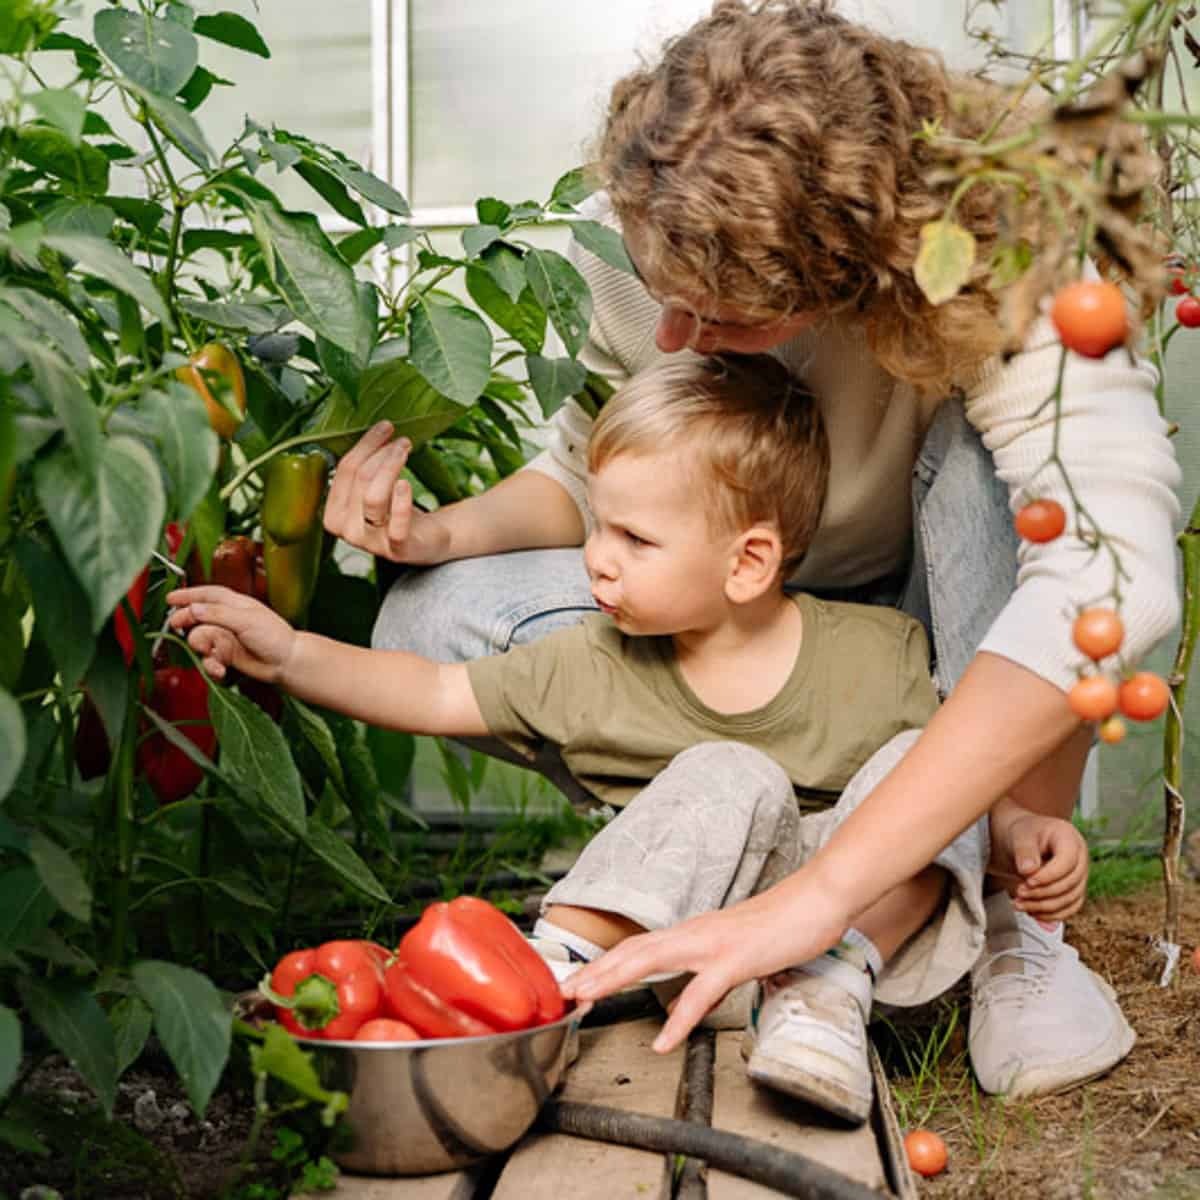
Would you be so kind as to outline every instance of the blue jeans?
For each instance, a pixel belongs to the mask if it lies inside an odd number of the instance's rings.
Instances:
[[[996,478],[992,460],[956,401],[942,404],[917,458],[912,481],[914,545],[910,569],[897,598],[894,588],[881,588],[875,599],[898,605],[925,625],[935,654],[934,673],[940,692],[947,693],[962,674],[1015,585],[1017,544],[1005,486]],[[524,551],[447,563],[434,568],[408,569],[391,587],[378,614],[372,640],[376,648],[409,650],[439,661],[460,661],[495,654],[578,622],[595,608],[579,548]],[[570,796],[580,792],[550,758],[535,765]],[[479,747],[512,758],[490,741]],[[870,599],[869,589],[855,589],[855,600]]]

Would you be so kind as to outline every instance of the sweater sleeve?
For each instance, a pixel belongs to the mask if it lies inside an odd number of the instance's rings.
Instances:
[[[967,395],[966,412],[994,459],[998,477],[1007,485],[1013,512],[1034,498],[1056,499],[1069,515],[1065,534],[1047,544],[1019,543],[1016,588],[979,648],[1012,659],[1065,690],[1072,686],[1084,661],[1071,642],[1071,622],[1079,609],[1093,604],[1112,605],[1115,586],[1126,631],[1121,657],[1134,665],[1178,622],[1179,606],[1173,534],[1181,512],[1176,492],[1182,477],[1155,398],[1156,371],[1122,348],[1097,361],[1068,352],[1057,413],[1052,398],[1062,350],[1048,319],[1034,324],[1024,350],[1006,363],[992,363]],[[1120,573],[1107,547],[1092,548],[1079,536],[1095,523],[1119,558]],[[1086,515],[1081,519],[1070,487]]]

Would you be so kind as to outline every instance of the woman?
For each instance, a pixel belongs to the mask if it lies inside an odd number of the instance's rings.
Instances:
[[[1037,408],[1053,388],[1061,349],[1045,320],[1032,326],[1021,353],[1004,360],[994,299],[974,282],[942,307],[929,306],[912,277],[921,226],[941,213],[947,197],[927,184],[926,143],[915,136],[929,120],[972,137],[999,111],[978,83],[965,109],[937,57],[843,20],[824,3],[719,1],[710,16],[667,45],[660,61],[621,80],[613,93],[598,164],[607,193],[593,214],[620,224],[638,281],[582,254],[577,257],[596,299],[588,364],[617,378],[677,351],[772,352],[819,395],[832,449],[829,497],[817,538],[794,582],[844,597],[899,602],[930,627],[944,704],[911,750],[811,862],[776,886],[735,907],[629,940],[569,981],[572,994],[591,999],[658,971],[694,971],[655,1046],[668,1050],[735,984],[814,959],[887,890],[915,873],[1006,794],[1031,811],[1070,817],[1091,735],[1066,704],[1080,659],[1070,643],[1071,614],[1112,589],[1112,565],[1069,532],[1050,544],[1016,546],[1008,512],[1037,495],[1074,507],[1060,474],[1046,465],[1055,428]],[[571,403],[556,414],[549,451],[487,494],[428,516],[414,513],[406,483],[396,482],[407,448],[372,430],[340,467],[325,519],[331,531],[375,553],[407,563],[450,563],[400,580],[381,609],[375,642],[455,659],[499,649],[574,620],[592,604],[577,550],[587,528],[582,462],[589,418]],[[1071,358],[1064,379],[1059,452],[1077,494],[1122,555],[1126,661],[1136,662],[1177,620],[1173,541],[1178,469],[1155,403],[1153,371],[1118,351],[1101,361]],[[974,969],[970,1053],[983,1087],[1018,1094],[1062,1090],[1106,1070],[1128,1053],[1134,1038],[1107,985],[1081,965],[1060,934],[1021,910],[1020,886],[997,874],[986,942]],[[975,187],[956,210],[987,261],[997,219],[992,195]]]

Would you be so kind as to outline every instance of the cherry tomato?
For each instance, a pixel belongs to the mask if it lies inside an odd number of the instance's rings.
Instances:
[[[1064,346],[1084,356],[1098,358],[1125,342],[1129,332],[1128,318],[1124,296],[1117,285],[1110,282],[1086,280],[1065,285],[1056,295],[1051,310],[1051,318]]]
[[[1169,269],[1170,278],[1169,289],[1171,294],[1178,296],[1187,295],[1190,290],[1186,281],[1187,269],[1181,266],[1176,266]]]
[[[911,1131],[905,1136],[904,1145],[909,1163],[913,1170],[924,1177],[932,1177],[944,1170],[947,1164],[947,1148],[942,1138],[932,1131],[920,1129]]]
[[[1073,624],[1072,636],[1076,647],[1090,658],[1097,661],[1116,652],[1123,639],[1123,624],[1117,613],[1109,609],[1093,608],[1081,612]]]
[[[364,1023],[358,1030],[353,1039],[359,1041],[392,1042],[420,1040],[420,1036],[414,1028],[405,1022],[388,1018],[375,1018]]]
[[[1200,298],[1191,295],[1187,295],[1179,301],[1176,307],[1176,318],[1181,325],[1190,328],[1200,327]]]
[[[1169,701],[1169,690],[1165,681],[1155,673],[1143,671],[1135,674],[1121,684],[1118,697],[1119,708],[1123,715],[1135,721],[1152,721],[1163,713]]]
[[[1053,500],[1036,500],[1019,509],[1014,521],[1015,529],[1019,536],[1028,541],[1036,543],[1048,542],[1058,537],[1064,530],[1066,523],[1066,514],[1061,504]]]
[[[1081,678],[1072,688],[1068,695],[1068,701],[1073,712],[1085,721],[1100,721],[1114,714],[1118,704],[1118,688],[1106,675],[1099,674]]]
[[[1123,740],[1127,732],[1125,723],[1120,717],[1115,715],[1108,718],[1101,723],[1098,730],[1098,736],[1101,741],[1110,745],[1117,744]]]

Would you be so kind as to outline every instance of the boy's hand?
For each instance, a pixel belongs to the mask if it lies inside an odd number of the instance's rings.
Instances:
[[[1090,855],[1085,840],[1071,822],[1022,810],[997,827],[993,825],[993,854],[989,869],[1009,882],[1018,882],[1014,892],[1010,886],[1014,907],[1047,924],[1065,920],[1081,909],[1085,899]]]
[[[231,666],[251,678],[272,683],[279,682],[294,645],[296,632],[287,622],[257,600],[220,586],[200,586],[173,590],[165,599],[173,608],[168,621],[173,629],[186,632],[189,645],[201,656],[205,670],[215,679],[223,679]]]

